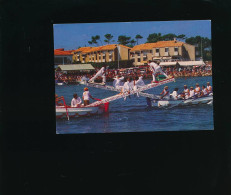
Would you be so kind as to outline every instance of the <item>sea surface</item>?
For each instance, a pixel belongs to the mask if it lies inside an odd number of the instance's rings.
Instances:
[[[176,107],[167,109],[165,108],[148,109],[146,103],[146,97],[134,97],[132,94],[131,98],[117,100],[110,102],[109,109],[109,113],[101,115],[84,117],[80,118],[67,120],[68,119],[56,119],[56,133],[59,134],[105,133],[128,132],[138,132],[161,131],[179,131],[202,130],[214,130],[213,111],[213,105],[197,105],[185,107]],[[179,89],[179,93],[183,91],[183,86],[184,84],[195,87],[195,83],[199,83],[200,87],[209,81],[212,86],[212,79],[211,75],[206,77],[177,78],[176,82],[168,83],[170,94],[177,86]],[[77,93],[81,98],[85,85],[68,85],[58,86],[57,84],[55,89],[58,96],[64,96],[66,103],[70,105],[74,93]],[[90,92],[93,97],[101,99],[118,94],[116,92],[96,88],[88,87]],[[164,85],[150,89],[144,92],[154,94],[159,94],[163,89]],[[147,85],[152,80],[144,80]],[[109,81],[108,85],[113,85]]]

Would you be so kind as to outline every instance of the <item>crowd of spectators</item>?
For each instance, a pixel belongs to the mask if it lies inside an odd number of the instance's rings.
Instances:
[[[164,67],[162,68],[164,72],[168,75],[174,76],[175,78],[180,77],[187,77],[206,76],[210,76],[212,75],[212,71],[211,66],[205,66],[195,67],[195,66],[191,68],[179,67]],[[135,76],[140,75],[142,74],[144,79],[147,78],[152,78],[152,73],[149,68],[148,66],[144,66],[142,68],[116,69],[107,69],[106,72],[106,80],[109,81],[113,81],[113,77],[114,79],[116,75],[119,75],[127,77],[131,77]],[[80,82],[83,76],[84,76],[90,79],[99,69],[95,69],[94,71],[88,72],[75,72],[65,73],[58,71],[56,71],[55,76],[55,80],[58,82],[66,82],[71,83]],[[101,79],[100,77],[99,80]]]

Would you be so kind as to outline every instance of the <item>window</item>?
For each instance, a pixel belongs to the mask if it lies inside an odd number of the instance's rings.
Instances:
[[[159,53],[159,48],[156,48],[156,53]]]
[[[169,52],[169,48],[165,48],[165,52]]]
[[[140,58],[138,58],[137,61],[140,62]]]
[[[178,47],[175,47],[174,50],[174,52],[178,52]]]

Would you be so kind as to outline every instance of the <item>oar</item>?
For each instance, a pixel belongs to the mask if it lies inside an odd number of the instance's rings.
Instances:
[[[69,119],[69,118],[66,102],[65,104],[65,100],[63,96],[61,96],[63,100],[65,108],[66,108],[66,113],[68,121]]]

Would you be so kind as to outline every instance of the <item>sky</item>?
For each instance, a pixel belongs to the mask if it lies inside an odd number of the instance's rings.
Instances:
[[[104,41],[105,39],[104,34],[112,34],[116,45],[118,38],[118,36],[123,35],[128,36],[135,40],[135,35],[139,34],[144,38],[139,40],[139,44],[145,43],[149,34],[156,33],[161,33],[162,35],[172,33],[177,35],[184,34],[188,37],[199,36],[206,37],[211,39],[211,20],[192,20],[190,21],[166,21],[144,22],[129,22],[107,23],[82,23],[60,24],[54,24],[53,28],[54,30],[54,49],[63,48],[66,50],[76,49],[80,47],[90,46],[87,41],[91,41],[91,36],[99,35],[103,44],[99,40],[99,45],[105,45],[106,43]]]

